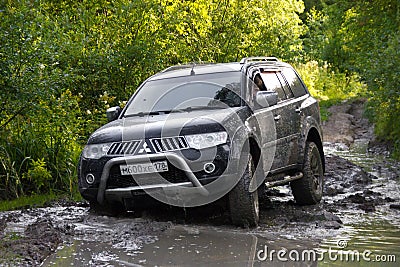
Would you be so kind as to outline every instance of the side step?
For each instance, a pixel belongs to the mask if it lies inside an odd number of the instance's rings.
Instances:
[[[265,182],[266,187],[269,188],[277,186],[284,185],[292,181],[297,180],[303,177],[303,173],[301,172],[297,172],[295,175],[291,176],[286,176],[281,180],[269,182]]]

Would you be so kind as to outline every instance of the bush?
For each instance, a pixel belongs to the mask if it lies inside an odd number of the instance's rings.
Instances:
[[[349,74],[347,75],[336,71],[326,63],[320,64],[316,61],[310,61],[303,64],[296,64],[296,68],[312,95],[320,101],[321,113],[322,120],[326,120],[329,115],[327,108],[344,100],[359,97],[365,97],[367,92],[367,86],[362,82],[360,80],[359,76],[355,74]]]
[[[315,61],[310,61],[304,64],[296,64],[296,68],[312,95],[322,101],[334,101],[338,102],[347,99],[361,96],[365,96],[367,88],[365,84],[361,82],[359,76],[355,74],[347,74],[337,72],[330,66],[326,62],[322,65]]]
[[[35,188],[34,187],[34,191],[39,192],[41,192],[42,188],[48,189],[51,182],[52,176],[51,174],[46,167],[46,164],[43,158],[41,159],[36,160],[38,161],[32,160],[31,160],[29,169],[28,169],[27,173],[24,173],[23,178],[29,180],[29,183],[33,184]]]
[[[51,96],[47,100],[42,99],[24,114],[20,114],[16,116],[4,126],[0,136],[0,190],[6,193],[0,195],[0,199],[5,199],[17,197],[25,193],[40,193],[52,191],[64,191],[73,192],[76,181],[76,165],[82,146],[77,143],[81,118],[78,103],[78,98],[73,96],[68,90],[59,97]]]

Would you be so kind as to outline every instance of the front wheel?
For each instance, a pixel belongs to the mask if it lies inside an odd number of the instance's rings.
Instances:
[[[303,177],[290,183],[293,195],[297,204],[304,205],[308,205],[315,204],[320,202],[322,198],[323,186],[323,169],[321,156],[318,149],[317,145],[313,142],[307,142],[306,144],[304,161],[303,166]]]
[[[229,194],[229,206],[232,223],[239,226],[246,227],[255,227],[258,225],[259,217],[259,208],[258,191],[256,190],[250,194],[249,189],[251,180],[255,171],[254,163],[251,154],[248,155],[247,165],[241,178],[236,185]]]

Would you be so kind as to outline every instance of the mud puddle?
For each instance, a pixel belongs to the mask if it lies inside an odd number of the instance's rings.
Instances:
[[[67,266],[85,264],[83,265],[120,266],[185,266],[204,265],[213,266],[217,265],[226,266],[247,266],[256,262],[260,262],[265,253],[261,252],[268,246],[267,250],[279,250],[283,245],[288,248],[312,249],[315,245],[313,242],[307,240],[303,241],[295,241],[257,232],[251,233],[244,231],[203,226],[181,225],[175,225],[163,233],[154,243],[148,243],[135,252],[130,254],[123,251],[112,250],[110,247],[102,246],[102,251],[97,244],[95,249],[92,243],[89,247],[87,243],[78,242],[79,245],[74,244],[66,248],[59,250],[57,254],[51,257],[45,262],[44,266]]]

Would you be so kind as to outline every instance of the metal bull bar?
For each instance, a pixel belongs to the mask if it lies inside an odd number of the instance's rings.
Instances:
[[[201,184],[197,178],[193,173],[188,165],[184,159],[178,155],[173,153],[162,153],[158,154],[142,155],[119,157],[110,159],[105,165],[102,173],[97,196],[97,200],[101,205],[104,201],[106,187],[110,172],[111,169],[114,165],[124,163],[137,163],[144,162],[152,160],[163,160],[167,159],[173,164],[185,172],[186,175],[194,187],[198,188],[200,193],[203,195],[208,195],[209,193],[207,189]]]

